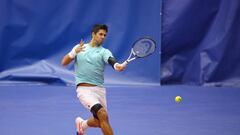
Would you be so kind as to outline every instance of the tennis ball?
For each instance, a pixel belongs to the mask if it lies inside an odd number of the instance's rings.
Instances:
[[[177,102],[177,103],[181,102],[182,98],[180,96],[176,96],[175,98],[175,102]]]

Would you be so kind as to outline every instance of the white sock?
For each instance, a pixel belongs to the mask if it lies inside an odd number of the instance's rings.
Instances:
[[[85,131],[88,127],[89,127],[87,123],[87,120],[85,120],[82,122],[82,126]]]

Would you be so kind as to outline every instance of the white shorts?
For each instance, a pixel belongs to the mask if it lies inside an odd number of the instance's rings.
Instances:
[[[92,109],[90,108],[96,104],[100,104],[106,109],[107,109],[106,94],[106,89],[102,87],[94,86],[94,87],[78,86],[76,92],[77,92],[77,96],[82,104],[83,104],[83,106],[89,110]]]

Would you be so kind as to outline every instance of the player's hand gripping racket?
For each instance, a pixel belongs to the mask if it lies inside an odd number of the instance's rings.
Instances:
[[[146,57],[150,55],[155,52],[156,47],[156,43],[153,39],[146,37],[142,38],[141,38],[134,42],[132,48],[131,47],[131,52],[128,58],[124,63],[123,61],[123,65],[125,66],[130,62],[136,59],[137,58],[141,58]]]

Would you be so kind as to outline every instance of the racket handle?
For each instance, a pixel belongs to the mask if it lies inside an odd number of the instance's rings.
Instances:
[[[129,62],[130,61],[125,60],[127,61],[125,61],[122,63],[125,68]]]

